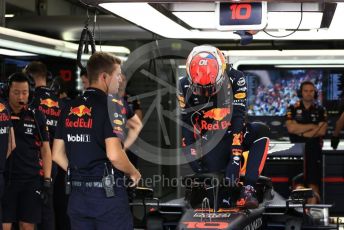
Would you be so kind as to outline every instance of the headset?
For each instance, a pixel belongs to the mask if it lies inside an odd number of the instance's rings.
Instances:
[[[3,91],[4,91],[4,97],[8,99],[9,95],[9,89],[13,82],[19,81],[28,82],[29,88],[29,94],[28,103],[29,105],[32,101],[34,95],[35,87],[35,83],[33,79],[28,75],[24,73],[20,72],[16,72],[12,74],[8,77],[8,78]]]
[[[314,89],[314,100],[317,100],[318,98],[318,92],[316,87],[314,83],[310,81],[303,81],[300,86],[300,87],[297,92],[297,95],[301,100],[302,96],[302,90],[305,84],[306,85],[312,85]]]

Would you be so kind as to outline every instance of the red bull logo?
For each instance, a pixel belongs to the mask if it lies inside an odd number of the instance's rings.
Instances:
[[[123,102],[121,100],[117,99],[112,99],[112,102],[114,102],[120,105],[121,106],[123,106]]]
[[[10,119],[10,118],[7,113],[2,113],[6,108],[4,104],[0,103],[0,121],[9,121]]]
[[[59,106],[59,102],[57,101],[55,101],[49,98],[45,99],[40,99],[40,105],[43,105],[48,107],[49,108],[54,108],[54,107],[58,108]]]
[[[39,110],[46,115],[49,116],[59,117],[61,110],[57,108],[59,108],[59,102],[57,101],[55,101],[49,98],[45,99],[40,99],[40,105],[38,107]]]
[[[203,117],[206,118],[215,119],[213,120],[219,121],[223,120],[230,112],[230,109],[228,108],[215,108],[208,111],[204,112]]]
[[[241,145],[242,141],[242,134],[238,133],[240,134],[233,134],[233,140],[232,145]]]
[[[207,121],[203,120],[201,120],[201,129],[204,130],[210,130],[208,131],[223,129],[227,129],[231,124],[230,122],[225,120],[223,121],[216,121],[212,123],[208,123]]]
[[[3,112],[5,109],[6,108],[4,104],[0,103],[0,112]]]
[[[85,115],[91,116],[91,112],[92,108],[89,108],[84,105],[80,105],[80,106],[72,108],[70,108],[70,112],[69,115],[75,115],[79,117],[81,117]]]
[[[93,124],[93,119],[90,119],[92,118],[86,120],[83,118],[79,118],[76,120],[70,120],[68,117],[65,121],[65,126],[68,128],[92,128]]]

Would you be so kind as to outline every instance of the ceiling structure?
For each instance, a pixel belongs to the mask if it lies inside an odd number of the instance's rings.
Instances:
[[[253,41],[249,44],[244,46],[240,44],[240,36],[230,31],[219,31],[216,26],[216,4],[212,1],[201,0],[195,1],[169,1],[165,0],[149,1],[139,1],[91,0],[33,0],[0,0],[4,6],[6,15],[5,22],[5,27],[12,29],[60,40],[77,43],[87,18],[87,8],[90,20],[88,28],[93,29],[94,13],[97,9],[96,25],[94,29],[96,42],[105,45],[111,45],[124,46],[131,50],[153,40],[163,38],[172,38],[185,39],[198,44],[209,43],[225,49],[344,49],[344,30],[340,29],[344,12],[344,3],[340,1],[323,1],[319,2],[313,1],[267,1],[267,23],[264,30],[259,30],[253,37]],[[148,8],[149,17],[142,18],[144,10]],[[153,25],[159,25],[155,29]],[[293,32],[290,36],[284,36]]]

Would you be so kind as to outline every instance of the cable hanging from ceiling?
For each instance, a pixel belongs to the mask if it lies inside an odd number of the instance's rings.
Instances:
[[[298,31],[303,20],[303,4],[301,1],[300,6],[301,15],[299,23],[296,29],[295,29],[290,33],[289,34],[280,36],[271,34],[264,29],[263,32],[272,37],[277,38],[284,38],[290,36]]]

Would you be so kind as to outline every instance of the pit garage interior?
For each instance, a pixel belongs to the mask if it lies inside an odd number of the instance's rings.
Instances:
[[[59,77],[64,80],[70,97],[73,98],[82,92],[80,69],[77,64],[77,54],[81,33],[86,25],[93,33],[97,50],[109,52],[123,59],[128,81],[128,91],[140,100],[143,113],[143,128],[132,150],[138,157],[138,166],[144,178],[153,178],[149,187],[154,188],[154,195],[164,201],[184,197],[184,189],[178,185],[178,180],[187,174],[191,173],[191,169],[182,161],[179,113],[175,91],[178,78],[185,75],[185,63],[187,55],[195,45],[208,44],[218,47],[226,55],[228,62],[248,75],[248,97],[249,109],[247,119],[251,121],[261,121],[270,126],[272,133],[269,153],[263,175],[271,177],[275,188],[282,196],[289,197],[292,177],[303,171],[303,151],[290,144],[285,123],[285,111],[254,111],[254,102],[257,95],[255,89],[259,84],[254,74],[261,72],[292,70],[295,76],[304,69],[312,70],[321,75],[319,79],[321,99],[329,114],[328,127],[323,146],[322,202],[335,205],[330,211],[330,216],[344,216],[344,152],[343,129],[341,133],[341,141],[337,150],[333,150],[330,145],[330,139],[339,114],[338,105],[343,98],[344,80],[344,32],[343,28],[344,2],[338,1],[272,1],[258,2],[265,11],[263,25],[232,25],[226,28],[218,25],[218,2],[203,0],[180,1],[158,0],[147,1],[135,0],[122,1],[102,0],[0,0],[0,80],[4,83],[10,74],[23,68],[32,60],[41,60],[47,65],[52,77]],[[88,53],[83,53],[81,61],[84,65],[91,53],[90,49]],[[176,184],[166,184],[166,178],[177,178]],[[241,0],[228,2],[241,4]],[[276,84],[272,77],[270,84]]]

